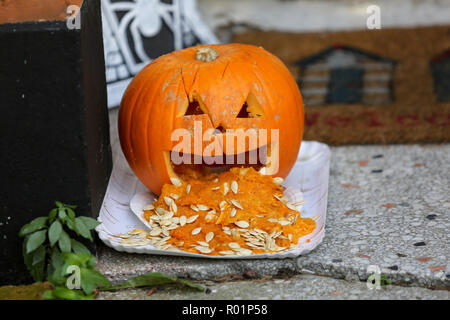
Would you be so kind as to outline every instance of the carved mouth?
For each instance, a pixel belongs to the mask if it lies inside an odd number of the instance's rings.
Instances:
[[[264,174],[275,174],[278,169],[277,165],[278,159],[278,151],[272,144],[268,144],[257,149],[238,154],[227,155],[223,154],[215,157],[201,157],[196,155],[176,153],[177,157],[183,158],[184,162],[174,161],[170,151],[166,151],[165,155],[167,168],[171,177],[177,177],[183,180],[190,179],[206,179],[212,174],[219,174],[229,170],[234,167],[242,167],[246,168],[250,167]]]

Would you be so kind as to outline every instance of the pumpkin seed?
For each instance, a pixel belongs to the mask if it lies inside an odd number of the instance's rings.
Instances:
[[[164,246],[163,244],[160,248],[162,249],[160,250],[166,250],[170,248],[171,246],[171,244],[166,244]]]
[[[233,249],[237,249],[241,247],[240,246],[238,243],[234,242],[230,242],[229,244],[228,242],[228,246]]]
[[[236,214],[237,210],[234,208],[232,208],[232,210],[230,214],[230,217],[234,217]]]
[[[195,235],[201,232],[202,228],[200,227],[196,227],[198,228],[193,229],[191,233],[193,235]]]
[[[196,205],[190,205],[190,208],[195,211],[198,212],[199,210]]]
[[[179,220],[180,226],[184,226],[186,224],[187,220],[186,216],[182,215],[184,216],[181,216]]]
[[[230,201],[233,205],[242,210],[243,210],[243,208],[240,203],[233,199],[230,200]]]
[[[165,201],[166,205],[170,207],[171,204],[174,200],[172,198],[165,196],[164,199],[164,203]]]
[[[285,220],[282,220],[278,221],[279,224],[284,226],[287,225],[288,225],[292,222]]]
[[[209,207],[205,205],[199,204],[197,206],[198,210],[202,211],[206,211],[209,210]]]
[[[234,255],[236,254],[232,251],[219,251],[220,254],[225,255]]]
[[[284,202],[282,198],[283,197],[278,196],[274,194],[274,197],[278,200],[282,202]]]
[[[210,232],[206,234],[205,238],[206,242],[210,242],[214,237],[214,233],[212,232]]]
[[[179,224],[180,218],[181,217],[173,217],[171,220],[173,224]]]
[[[197,241],[197,242],[200,246],[209,247],[209,244],[207,242],[201,241]]]
[[[174,212],[170,211],[171,212],[168,212],[163,216],[160,217],[165,220],[172,218],[174,216]]]
[[[195,246],[195,249],[202,253],[211,253],[212,251],[212,250],[206,247],[200,246]]]
[[[168,212],[167,210],[161,207],[157,207],[155,210],[155,211],[159,216],[163,216],[167,214]]]
[[[249,227],[249,223],[247,221],[241,220],[240,221],[236,221],[234,224],[241,228],[245,228],[244,229]]]
[[[182,185],[181,180],[175,177],[171,177],[170,180],[173,185],[177,186],[177,187]]]
[[[128,233],[132,235],[137,235],[141,232],[145,230],[142,229],[135,229],[131,231]]]
[[[280,177],[277,177],[273,178],[274,183],[278,185],[281,185],[284,181],[284,179]]]
[[[145,205],[143,208],[144,211],[149,211],[154,210],[154,206],[151,204],[147,204],[149,205]]]
[[[223,185],[224,189],[223,194],[226,195],[227,195],[227,194],[229,190],[228,184],[226,181]]]
[[[234,250],[236,251],[240,254],[245,255],[249,255],[253,254],[253,251],[249,249],[245,248],[241,248]]]
[[[218,186],[211,189],[213,191],[219,190],[221,188]]]
[[[189,217],[186,222],[188,223],[192,223],[193,222],[197,219],[199,215],[196,215]]]
[[[189,183],[186,187],[186,193],[189,194],[191,189],[191,185]]]
[[[236,194],[238,193],[238,183],[236,181],[232,181],[231,184],[231,189],[235,195]]]
[[[171,210],[175,213],[177,213],[177,206],[175,202],[176,201],[172,201],[171,205],[170,206]]]
[[[158,236],[161,234],[162,230],[159,228],[157,229],[152,229],[150,232],[150,236]]]

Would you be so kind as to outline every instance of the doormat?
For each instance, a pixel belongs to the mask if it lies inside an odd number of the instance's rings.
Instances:
[[[286,64],[298,83],[305,103],[305,128],[304,139],[320,141],[334,145],[348,144],[442,142],[450,142],[450,26],[437,26],[403,29],[361,30],[356,31],[309,33],[289,33],[254,31],[234,35],[233,41],[261,46],[276,55]]]

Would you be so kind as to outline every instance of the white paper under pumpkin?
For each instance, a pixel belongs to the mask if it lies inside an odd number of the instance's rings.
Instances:
[[[133,253],[196,257],[216,259],[244,259],[267,258],[280,258],[295,257],[309,252],[319,245],[324,236],[327,202],[330,155],[330,151],[327,145],[312,141],[303,141],[298,159],[289,175],[282,185],[286,187],[284,194],[291,201],[305,200],[301,213],[301,217],[310,217],[316,220],[316,228],[312,233],[299,239],[298,247],[287,251],[271,254],[228,256],[212,256],[183,252],[156,249],[151,245],[135,246],[125,245],[119,242],[113,235],[123,234],[137,228],[148,229],[140,215],[144,206],[150,203],[155,199],[155,195],[149,191],[137,178],[128,165],[122,153],[118,152],[114,164],[112,173],[98,219],[101,223],[96,229],[101,240],[108,246],[118,251]]]

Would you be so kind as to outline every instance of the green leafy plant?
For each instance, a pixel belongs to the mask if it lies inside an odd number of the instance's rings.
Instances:
[[[48,279],[54,286],[53,290],[46,291],[42,297],[46,299],[84,300],[89,300],[94,298],[97,292],[96,288],[103,286],[110,286],[109,280],[103,275],[95,269],[96,261],[95,257],[89,253],[77,253],[79,254],[63,252],[61,256],[62,260],[62,263],[58,265]]]
[[[46,278],[52,284],[53,288],[45,292],[42,297],[46,299],[87,300],[94,299],[99,290],[109,291],[139,287],[167,285],[180,285],[198,291],[205,291],[204,287],[184,279],[180,279],[156,272],[149,273],[132,278],[118,285],[112,285],[107,278],[95,269],[96,260],[87,247],[72,237],[74,235],[93,241],[91,231],[101,223],[91,218],[82,216],[76,217],[74,210],[77,206],[64,204],[56,200],[56,208],[52,209],[48,216],[39,217],[22,227],[18,235],[24,238],[23,245],[23,255],[25,264],[35,281],[41,281]]]
[[[89,250],[84,244],[69,236],[72,234],[93,241],[91,230],[100,224],[97,220],[84,216],[76,217],[74,210],[77,206],[64,204],[58,201],[55,201],[56,208],[52,209],[48,216],[40,217],[36,218],[21,228],[19,236],[24,238],[22,250],[25,264],[31,275],[35,281],[42,281],[64,263],[61,253],[90,254]]]

